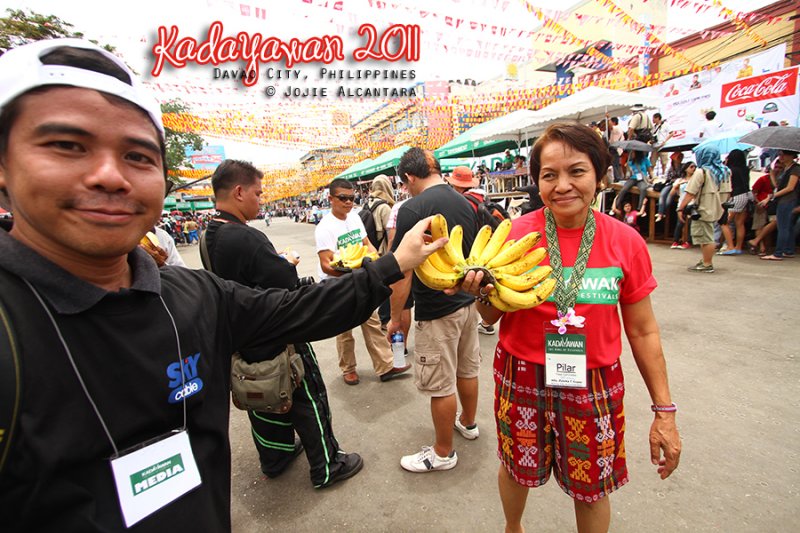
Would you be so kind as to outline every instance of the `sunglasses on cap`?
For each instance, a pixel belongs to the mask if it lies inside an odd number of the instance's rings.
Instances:
[[[356,196],[352,195],[336,195],[332,197],[339,199],[339,201],[344,202],[354,202]]]

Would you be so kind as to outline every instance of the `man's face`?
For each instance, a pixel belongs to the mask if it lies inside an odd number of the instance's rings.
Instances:
[[[242,188],[242,193],[243,197],[242,202],[242,213],[248,221],[256,218],[260,209],[260,199],[262,192],[262,184],[260,179],[256,179],[251,185]]]
[[[653,120],[656,125],[659,125],[661,122],[661,118],[657,116],[655,116],[654,115]]]
[[[406,180],[405,185],[408,192],[411,197],[414,197],[421,193],[424,190],[421,186],[421,182],[419,178],[410,174],[406,174]]]
[[[344,217],[354,208],[355,193],[354,189],[336,188],[330,191],[329,199],[331,203],[331,209],[335,216]]]
[[[158,132],[143,110],[108,99],[96,91],[79,88],[55,88],[45,92],[24,97],[20,103],[20,111],[9,135],[7,151],[0,165],[0,187],[7,187],[15,217],[13,235],[36,250],[47,250],[49,254],[69,257],[108,258],[128,254],[158,219],[163,203],[165,188]]]

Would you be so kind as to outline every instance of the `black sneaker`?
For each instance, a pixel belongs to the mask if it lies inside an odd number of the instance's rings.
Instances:
[[[294,448],[292,455],[288,456],[277,465],[277,468],[270,469],[266,468],[262,462],[261,468],[262,472],[267,478],[272,479],[276,478],[282,474],[288,467],[304,450],[302,443],[299,438],[295,435]]]
[[[363,467],[363,460],[359,454],[355,453],[351,453],[347,454],[341,451],[337,452],[344,456],[339,469],[330,476],[327,482],[314,486],[318,489],[326,488],[336,483],[350,478],[356,475]]]
[[[694,266],[687,269],[688,271],[693,272],[714,273],[715,271],[713,265],[706,265],[701,261]]]

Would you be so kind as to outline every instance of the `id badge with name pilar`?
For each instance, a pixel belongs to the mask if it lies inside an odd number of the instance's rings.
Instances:
[[[562,335],[545,327],[545,383],[547,387],[562,388],[587,388],[587,380],[586,335],[571,333]]]

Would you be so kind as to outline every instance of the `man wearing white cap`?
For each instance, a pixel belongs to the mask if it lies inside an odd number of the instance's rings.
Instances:
[[[4,531],[120,531],[135,524],[135,531],[230,531],[230,448],[228,437],[231,354],[241,348],[328,338],[363,322],[390,293],[389,286],[443,243],[424,245],[423,233],[429,221],[421,222],[394,251],[348,277],[296,291],[260,291],[220,279],[207,272],[168,266],[161,268],[136,244],[159,219],[165,191],[165,142],[159,106],[120,59],[86,40],[54,39],[21,46],[0,56],[0,190],[14,213],[13,229],[0,232],[0,522]]]

